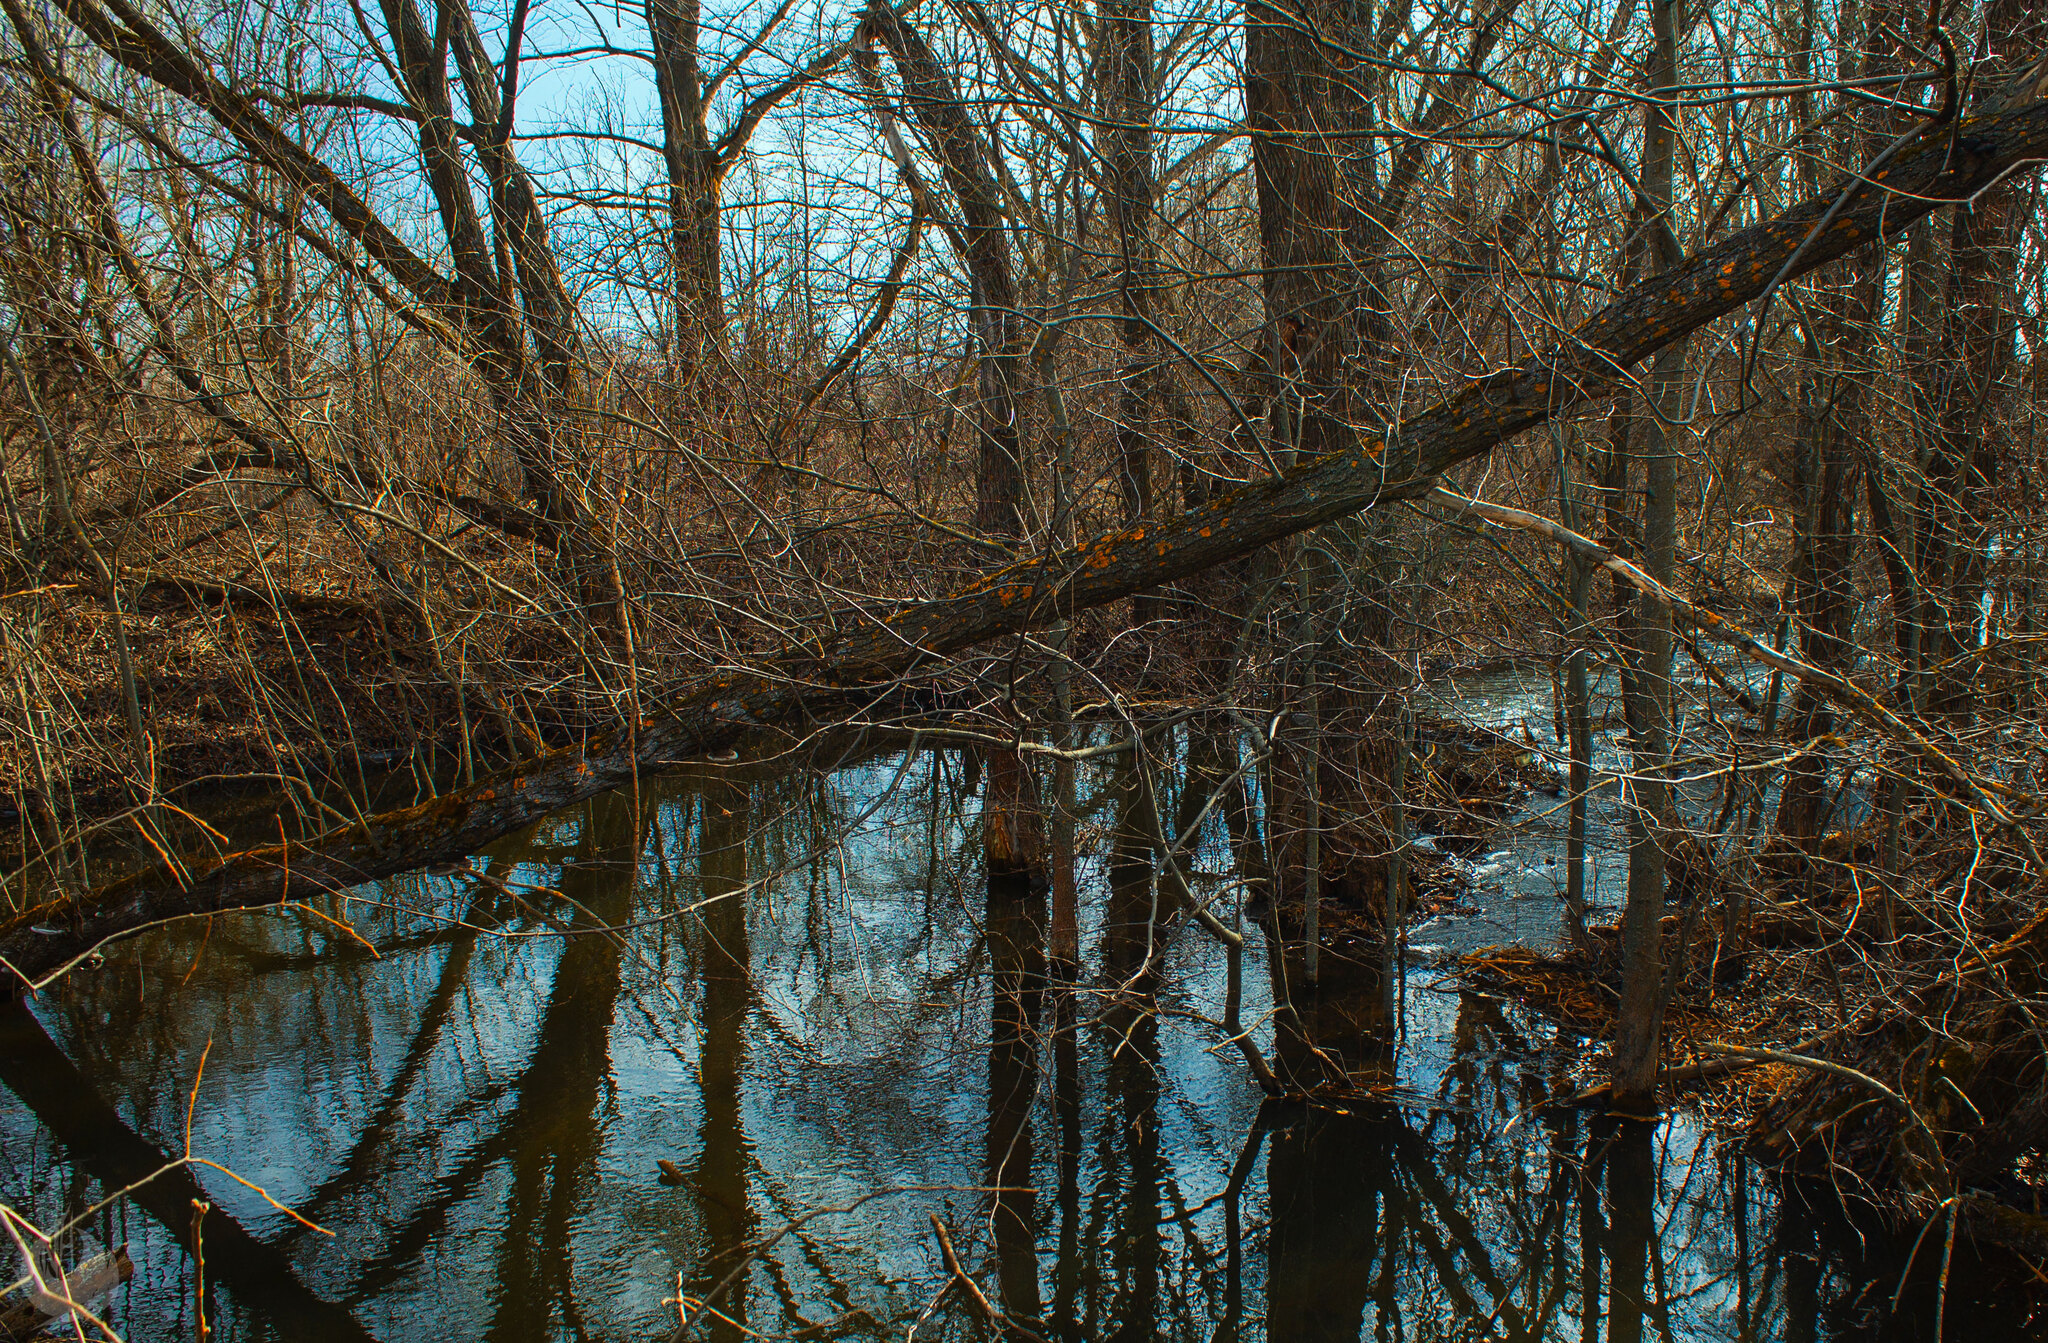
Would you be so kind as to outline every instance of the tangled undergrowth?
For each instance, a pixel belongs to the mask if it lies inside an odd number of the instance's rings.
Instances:
[[[2048,1251],[2048,1221],[2040,1217],[2048,1151],[2048,911],[2041,910],[2039,881],[2014,854],[1981,844],[1940,804],[1931,804],[1908,816],[1893,880],[1882,880],[1887,828],[1882,817],[1827,837],[1816,855],[1771,848],[1736,873],[1720,873],[1714,900],[1665,918],[1666,1030],[1663,1080],[1669,1096],[1688,1095],[1722,1127],[1788,1169],[1824,1177],[1911,1227],[1952,1209],[1984,1237],[2030,1251]],[[1618,931],[1600,926],[1570,947],[1498,947],[1462,957],[1459,976],[1469,989],[1505,997],[1596,1040],[1612,1035],[1621,975]],[[1590,1053],[1577,1061],[1561,1103],[1604,1103],[1603,1061]],[[1971,858],[1959,883],[1956,861]]]

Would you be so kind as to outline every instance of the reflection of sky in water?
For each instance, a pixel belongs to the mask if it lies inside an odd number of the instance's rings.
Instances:
[[[958,759],[889,757],[754,784],[744,930],[682,914],[706,894],[697,863],[706,801],[679,779],[648,787],[649,827],[633,863],[629,803],[616,799],[494,848],[489,870],[510,884],[555,887],[623,936],[557,936],[572,907],[537,894],[525,911],[449,878],[405,877],[336,912],[384,950],[381,959],[314,919],[248,916],[162,931],[71,983],[39,1012],[93,1086],[48,1060],[32,1083],[18,1060],[0,1066],[0,1194],[43,1222],[89,1203],[124,1175],[99,1139],[71,1160],[95,1090],[122,1124],[166,1152],[178,1149],[194,1068],[211,1039],[191,1143],[335,1233],[313,1234],[212,1170],[199,1173],[206,1196],[288,1263],[299,1284],[210,1230],[208,1264],[218,1338],[648,1338],[673,1325],[678,1272],[695,1297],[727,1272],[712,1254],[743,1238],[774,1238],[721,1306],[763,1335],[842,1318],[841,1337],[899,1337],[944,1284],[926,1215],[940,1214],[988,1291],[998,1293],[989,1196],[991,980],[975,847],[975,799],[958,797]],[[1078,1049],[1041,1048],[1030,1125],[1039,1300],[1079,1337],[1107,1336],[1136,1314],[1138,1335],[1209,1340],[1240,1299],[1242,1336],[1333,1336],[1394,1329],[1411,1338],[1467,1337],[1507,1326],[1579,1337],[1580,1278],[1588,1227],[1577,1176],[1592,1120],[1533,1111],[1556,1072],[1552,1029],[1436,985],[1440,971],[1419,959],[1402,995],[1408,1028],[1398,1054],[1401,1112],[1345,1115],[1266,1108],[1217,1030],[1226,974],[1218,945],[1182,930],[1165,947],[1153,1041],[1110,1001],[1101,967],[1108,869],[1098,853],[1083,861],[1083,948],[1090,961]],[[1677,1338],[1779,1337],[1790,1287],[1767,1253],[1779,1221],[1765,1183],[1683,1118],[1660,1129],[1654,1151],[1657,1290]],[[1441,945],[1556,936],[1557,910],[1538,861],[1562,814],[1509,831],[1474,856],[1482,914],[1417,933]],[[111,1312],[133,1339],[192,1336],[191,1270],[167,1211],[121,1204],[86,1225],[92,1243],[128,1242],[139,1269]],[[1470,686],[1462,710],[1548,730],[1548,682]],[[712,936],[745,940],[753,996],[704,974]],[[1246,1021],[1263,1020],[1269,1001],[1255,933],[1245,969]],[[971,1318],[956,1299],[918,1337],[961,1336]],[[1213,824],[1196,866],[1222,877],[1230,859]],[[1113,762],[1082,769],[1083,798],[1100,794]],[[677,1186],[656,1180],[657,1159],[688,1173]]]
[[[1563,858],[1568,815],[1567,754],[1557,735],[1556,692],[1548,667],[1525,665],[1443,679],[1421,687],[1416,712],[1464,722],[1529,746],[1556,786],[1531,790],[1480,848],[1457,859],[1473,886],[1477,912],[1437,918],[1411,930],[1411,943],[1426,952],[1462,952],[1505,942],[1549,945],[1561,936],[1565,870]],[[1589,716],[1593,731],[1594,794],[1588,805],[1589,900],[1595,921],[1617,915],[1626,898],[1626,820],[1614,777],[1628,768],[1618,675],[1609,667],[1589,669]],[[1729,732],[1741,729],[1744,716],[1702,669],[1681,654],[1676,663],[1673,698],[1685,732],[1678,751],[1680,780],[1673,789],[1679,804],[1696,826],[1711,827],[1722,800],[1722,780],[1713,769],[1686,771],[1686,741],[1723,751]],[[1723,680],[1762,702],[1773,686],[1767,667],[1732,662],[1715,666]],[[1867,815],[1866,778],[1862,774],[1834,801],[1831,828],[1855,825]],[[1755,802],[1760,815],[1770,815],[1778,803],[1775,782]],[[1780,679],[1781,718],[1790,713],[1795,683]]]

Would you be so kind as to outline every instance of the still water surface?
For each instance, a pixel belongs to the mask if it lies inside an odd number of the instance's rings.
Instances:
[[[1223,947],[1197,930],[1156,928],[1152,855],[1116,823],[1129,778],[1114,756],[1080,768],[1083,965],[1072,993],[1045,985],[1043,904],[991,891],[978,865],[977,803],[958,753],[838,748],[828,757],[671,775],[566,813],[477,857],[478,876],[420,874],[365,888],[321,913],[225,918],[147,935],[28,1009],[0,1012],[0,1200],[48,1227],[154,1175],[77,1226],[84,1251],[126,1242],[138,1271],[107,1303],[107,1319],[130,1340],[198,1338],[200,1308],[217,1340],[456,1340],[857,1338],[1234,1339],[1759,1339],[1932,1337],[1933,1273],[1924,1264],[1891,1314],[1905,1247],[1848,1231],[1828,1205],[1770,1177],[1683,1114],[1654,1127],[1537,1106],[1583,1043],[1498,1002],[1452,991],[1430,949],[1556,936],[1554,800],[1537,794],[1498,837],[1470,853],[1477,911],[1418,930],[1392,1028],[1368,1010],[1324,1046],[1379,1081],[1378,1098],[1322,1108],[1264,1100],[1218,1028],[1227,978]],[[1960,1252],[1944,1304],[1950,1337],[2024,1333],[2028,1305]],[[1263,940],[1247,921],[1243,1016],[1275,1051]],[[1232,849],[1214,818],[1196,851],[1197,885],[1234,911]],[[1466,717],[1508,719],[1548,693],[1510,683],[1468,687]],[[188,1149],[258,1187],[295,1217],[213,1166],[172,1167]],[[934,1223],[942,1226],[973,1291],[949,1272]]]

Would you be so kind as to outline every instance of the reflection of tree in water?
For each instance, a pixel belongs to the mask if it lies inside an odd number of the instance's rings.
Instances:
[[[509,1168],[510,1186],[492,1286],[492,1333],[497,1337],[530,1336],[530,1329],[556,1319],[572,1332],[582,1327],[573,1289],[572,1221],[593,1173],[597,1134],[596,1106],[609,1070],[609,1040],[620,984],[621,938],[605,929],[626,919],[635,887],[637,822],[628,797],[607,797],[585,804],[575,861],[565,865],[559,887],[572,912],[535,1042],[516,1078],[502,1088],[511,1103],[382,1237],[378,1254],[362,1263],[345,1287],[344,1300],[365,1303],[417,1271],[419,1259],[454,1226],[458,1211],[502,1168]]]
[[[747,1023],[753,1002],[752,959],[747,909],[748,853],[753,813],[747,784],[714,780],[704,786],[699,841],[701,896],[708,903],[701,914],[701,968],[702,994],[699,1073],[703,1106],[698,1159],[689,1184],[697,1199],[702,1245],[686,1284],[685,1292],[716,1309],[703,1333],[718,1340],[744,1339],[750,1298],[747,1259],[758,1224],[750,1200],[748,1174],[753,1155],[741,1114],[741,1083],[747,1060]]]
[[[504,1229],[499,1244],[490,1339],[506,1341],[530,1339],[554,1319],[577,1338],[586,1334],[573,1283],[577,1251],[570,1231],[588,1191],[600,1139],[598,1104],[610,1070],[610,1039],[621,982],[622,936],[610,930],[629,921],[636,885],[641,825],[630,795],[613,793],[587,804],[576,861],[565,870],[558,888],[574,912],[542,1029],[525,1071],[534,1084],[522,1088],[519,1106],[502,1143],[511,1174]]]
[[[1248,1138],[1220,1202],[1223,1226],[1187,1234],[1188,1256],[1174,1264],[1164,1244],[1179,1218],[1161,1209],[1175,1170],[1162,1147],[1161,962],[1147,954],[1171,930],[1155,923],[1154,853],[1135,821],[1135,774],[1122,763],[1103,791],[1114,810],[1101,918],[1099,1011],[1088,1028],[1101,1049],[1102,1104],[1095,1117],[1098,1184],[1084,1210],[1074,1157],[1086,1115],[1075,1037],[1059,1034],[1074,1009],[1064,993],[1053,1010],[1051,1118],[1062,1140],[1039,1178],[1058,1187],[1059,1248],[1048,1333],[1061,1338],[1238,1337],[1246,1329],[1273,1339],[1348,1339],[1378,1336],[1548,1338],[1569,1324],[1583,1338],[1640,1336],[1646,1321],[1662,1321],[1662,1275],[1651,1244],[1664,1173],[1651,1163],[1645,1130],[1626,1135],[1619,1176],[1601,1164],[1617,1137],[1607,1128],[1582,1139],[1569,1111],[1540,1118],[1529,1112],[1553,1081],[1533,1063],[1513,1021],[1488,1000],[1461,999],[1439,1104],[1423,1111],[1268,1104]],[[1395,1043],[1376,964],[1339,965],[1339,972],[1278,1024],[1277,1058],[1300,1075],[1333,1069],[1352,1078],[1392,1077]],[[1006,934],[990,906],[998,1014],[991,1058],[990,1142],[1006,1137],[1007,1167],[991,1149],[990,1182],[1010,1186],[1029,1131],[1000,1097],[1035,1079],[1036,1054],[1012,1048],[1016,934]],[[1262,1153],[1266,1162],[1265,1301],[1242,1308],[1242,1192]],[[1015,1319],[1035,1286],[1019,1269],[1036,1264],[997,1224],[1000,1301]],[[1601,1265],[1612,1256],[1625,1268],[1608,1294]],[[1503,1123],[1520,1114],[1524,1138],[1502,1141]],[[1192,809],[1183,790],[1175,819]]]
[[[468,907],[454,928],[435,986],[425,1003],[399,1065],[383,1089],[378,1104],[335,1169],[298,1209],[307,1219],[317,1223],[329,1216],[329,1209],[361,1194],[375,1183],[401,1155],[396,1146],[416,1090],[431,1073],[430,1066],[442,1047],[443,1033],[461,997],[467,992],[479,936],[490,917],[490,906],[500,898],[494,887],[478,882]],[[300,1239],[304,1229],[295,1225],[286,1232],[291,1239]],[[495,1099],[498,1086],[481,1088],[488,1098]]]
[[[84,1074],[55,1046],[26,1008],[17,1003],[0,1007],[0,1080],[63,1146],[79,1174],[90,1174],[103,1191],[133,1187],[132,1198],[189,1256],[193,1251],[194,1204],[209,1197],[187,1168],[166,1169],[171,1153],[137,1134]],[[288,1255],[250,1234],[228,1212],[215,1207],[200,1219],[210,1281],[248,1299],[261,1300],[270,1323],[285,1337],[310,1343],[358,1343],[371,1337],[348,1310],[321,1298],[305,1286]],[[208,1315],[218,1317],[218,1305],[209,1300]]]
[[[987,877],[986,930],[989,946],[992,1005],[988,1060],[987,1175],[992,1194],[991,1223],[998,1267],[1001,1309],[1011,1319],[1036,1325],[1041,1314],[1036,1244],[1037,1224],[1032,1117],[1039,1091],[1039,1057],[1045,974],[1045,890],[1032,873],[995,871]]]
[[[1512,1026],[1492,1004],[1466,999],[1452,1037],[1462,1051],[1444,1071],[1445,1100],[1423,1111],[1367,1103],[1352,1110],[1268,1103],[1267,1337],[1276,1339],[1459,1338],[1635,1343],[1648,1338],[1816,1338],[1812,1263],[1794,1255],[1777,1285],[1768,1277],[1778,1266],[1740,1251],[1751,1243],[1784,1245],[1801,1234],[1796,1216],[1779,1215],[1779,1237],[1750,1237],[1747,1220],[1757,1211],[1745,1193],[1755,1177],[1741,1157],[1717,1155],[1703,1135],[1681,1120],[1662,1126],[1534,1106],[1547,1091],[1542,1054],[1504,1063],[1497,1047]],[[1732,1206],[1742,1234],[1728,1234]]]
[[[1640,1343],[1646,1325],[1662,1302],[1652,1295],[1650,1266],[1654,1239],[1657,1181],[1653,1124],[1623,1120],[1613,1125],[1604,1152],[1605,1182],[1609,1208],[1610,1280],[1608,1295],[1608,1327],[1611,1343]]]
[[[1111,1262],[1115,1294],[1110,1306],[1108,1337],[1120,1341],[1150,1339],[1158,1313],[1161,1230],[1158,1211],[1161,1176],[1159,1117],[1158,959],[1154,954],[1158,930],[1152,882],[1154,854],[1136,814],[1145,797],[1133,761],[1127,761],[1112,786],[1118,812],[1108,864],[1108,886],[1101,941],[1101,974],[1111,998],[1098,1033],[1108,1057],[1106,1124],[1114,1125],[1119,1162],[1104,1164],[1109,1172],[1121,1167],[1124,1186]]]
[[[684,1290],[721,1314],[702,1313],[694,1337],[769,1336],[860,1307],[929,1300],[930,1278],[913,1279],[893,1298],[874,1266],[922,1265],[930,1238],[920,1204],[768,1239],[784,1221],[816,1212],[805,1164],[826,1143],[867,1181],[924,1123],[906,1110],[971,1098],[951,1119],[946,1149],[915,1155],[940,1181],[996,1192],[954,1197],[963,1258],[1011,1320],[1051,1339],[1817,1339],[1876,1325],[1841,1284],[1896,1278],[1903,1261],[1796,1210],[1782,1211],[1737,1156],[1717,1154],[1683,1121],[1662,1130],[1539,1104],[1561,1085],[1552,1052],[1511,1009],[1413,987],[1408,1040],[1397,1040],[1373,967],[1327,960],[1320,994],[1301,993],[1298,960],[1248,977],[1293,989],[1300,1015],[1264,1027],[1287,1075],[1421,1073],[1401,1106],[1266,1104],[1247,1133],[1240,1091],[1200,1090],[1186,1064],[1218,1036],[1181,1013],[1214,1013],[1220,949],[1176,921],[1127,755],[1077,772],[1093,786],[1080,802],[1104,862],[1082,886],[1095,931],[1079,991],[1047,988],[1045,891],[998,881],[964,896],[950,875],[968,833],[953,772],[935,752],[877,825],[890,843],[820,852],[889,783],[895,763],[778,783],[722,772],[661,788],[667,848],[656,852],[712,903],[665,927],[633,889],[642,828],[626,798],[603,799],[504,859],[566,858],[556,879],[565,901],[534,893],[522,908],[476,882],[449,911],[460,919],[390,920],[383,962],[343,949],[331,957],[282,922],[264,935],[244,931],[194,982],[202,1006],[176,1031],[132,1007],[135,985],[122,965],[80,982],[77,1009],[138,1027],[129,1057],[90,1055],[81,1073],[48,1042],[15,1032],[0,1077],[61,1144],[74,1170],[105,1186],[158,1163],[208,1022],[225,1023],[211,1078],[269,1014],[273,1035],[381,1062],[300,1203],[342,1233],[335,1243],[294,1231],[252,1233],[217,1211],[207,1241],[222,1303],[295,1339],[362,1337],[385,1296],[420,1286],[422,1257],[462,1254],[479,1300],[444,1317],[498,1338],[617,1336],[620,1273],[647,1273],[605,1255],[646,1243],[657,1261],[685,1266]],[[676,1023],[655,989],[694,984],[700,998],[694,1045],[662,1086],[702,1101],[682,1133],[649,1128],[685,1165],[681,1189],[603,1189],[601,1145],[620,1131],[613,1051],[637,1031],[660,1034]],[[1228,773],[1213,742],[1155,788],[1161,821],[1186,833],[1214,783]],[[782,1071],[791,1095],[823,1100],[833,1116],[779,1114],[748,1129],[743,1079]],[[168,1180],[136,1200],[178,1241],[203,1190]],[[1254,848],[1248,807],[1220,812],[1210,877]],[[955,1297],[934,1337],[988,1337],[992,1332]],[[184,973],[204,934],[169,939],[154,954]],[[671,943],[694,949],[690,969],[644,979]],[[589,1229],[618,1200],[633,1242]],[[503,1047],[510,1067],[472,1068],[479,1038]],[[280,1124],[297,1125],[318,1095],[281,1098]],[[854,936],[862,910],[880,910],[884,941]],[[1967,1327],[1970,1298],[1952,1294],[1951,1330]],[[847,1071],[802,1079],[838,1050]],[[476,928],[543,934],[494,944]],[[628,1148],[651,1187],[654,1151]],[[546,986],[538,1010],[522,1009],[528,982]],[[306,1061],[293,1055],[271,1065],[294,1079]]]

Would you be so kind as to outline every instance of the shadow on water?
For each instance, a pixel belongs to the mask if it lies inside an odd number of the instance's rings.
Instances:
[[[131,1339],[195,1338],[197,1249],[218,1340],[780,1338],[1320,1340],[1932,1338],[1942,1236],[1914,1260],[1897,1314],[1890,1307],[1912,1246],[1848,1224],[1839,1199],[1767,1176],[1683,1114],[1653,1126],[1539,1106],[1584,1042],[1496,1002],[1439,991],[1427,963],[1397,981],[1358,964],[1305,995],[1294,955],[1273,957],[1248,917],[1242,1014],[1283,1076],[1334,1067],[1400,1102],[1316,1107],[1262,1098],[1218,1025],[1229,972],[1220,945],[1174,918],[1131,761],[1107,756],[1080,768],[1081,973],[1071,988],[1049,977],[1047,891],[1034,879],[981,873],[974,774],[958,756],[873,745],[807,767],[703,769],[589,803],[481,854],[473,872],[388,881],[309,918],[287,913],[160,929],[0,1021],[0,1199],[44,1227],[77,1217],[71,1249],[128,1243],[138,1272],[108,1303],[107,1317]],[[1243,918],[1229,807],[1206,809],[1204,789],[1233,772],[1235,742],[1180,739],[1168,755],[1157,815],[1204,831],[1190,845],[1194,887],[1228,920]],[[1959,1245],[1941,1307],[1950,1339],[2026,1333],[2027,1298]],[[177,1165],[190,1116],[191,1145],[320,1225],[312,1231],[214,1168]],[[948,1270],[933,1223],[944,1226],[968,1286]]]

